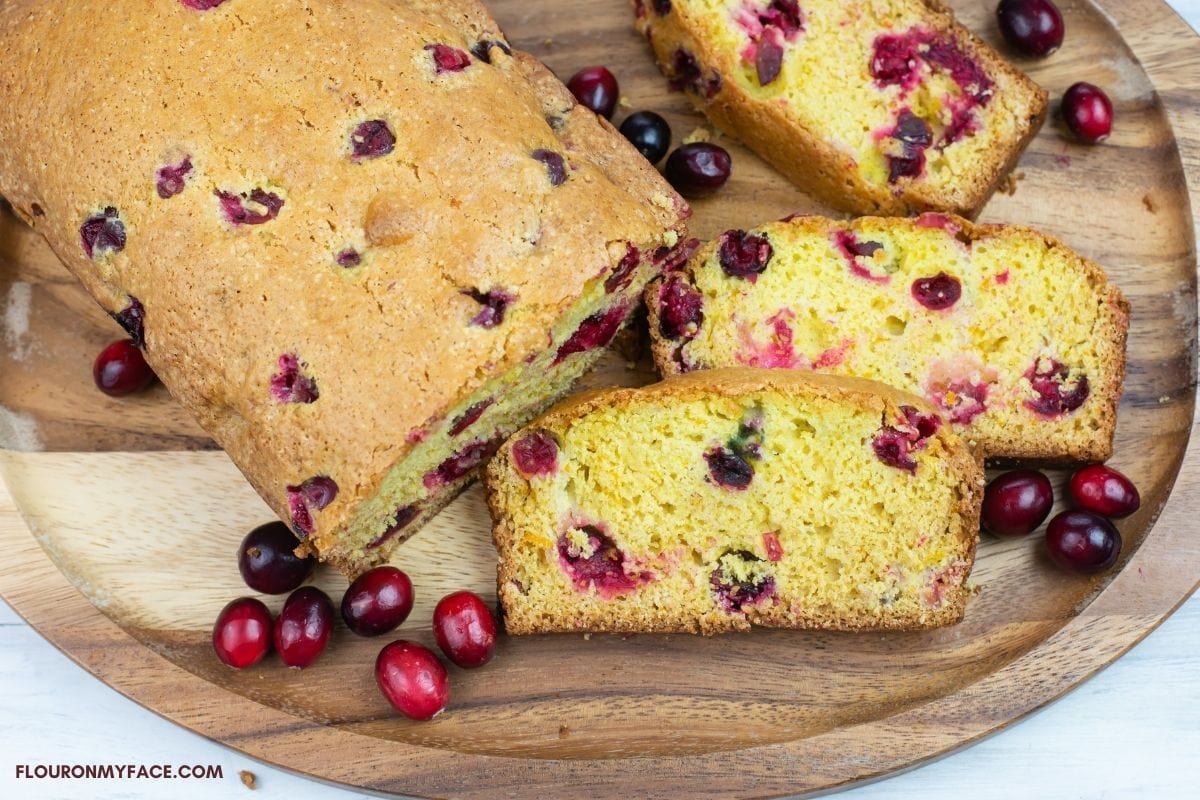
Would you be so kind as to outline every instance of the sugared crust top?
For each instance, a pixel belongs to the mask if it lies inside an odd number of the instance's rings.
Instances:
[[[313,475],[338,475],[341,494],[322,518],[322,530],[342,523],[347,507],[408,450],[405,434],[444,412],[483,381],[548,346],[551,325],[591,281],[615,264],[629,240],[656,247],[673,238],[687,207],[612,128],[581,107],[538,61],[521,53],[509,56],[497,26],[475,0],[444,2],[237,0],[213,3],[13,0],[0,8],[0,190],[109,312],[120,312],[135,296],[145,309],[147,358],[173,394],[192,411],[281,515],[288,516],[283,488]],[[81,224],[114,208],[125,234],[124,249],[89,257],[81,243]],[[289,353],[320,392],[316,402],[278,402],[269,386]],[[470,325],[482,307],[470,292],[511,295],[501,326]],[[277,216],[257,224],[235,224],[219,193],[252,213],[265,214],[261,200],[274,194]],[[158,170],[187,163],[182,190],[165,198],[156,185]],[[387,128],[374,152],[354,153],[361,124],[382,122]],[[556,184],[541,150],[563,157],[565,180]],[[338,264],[339,253],[357,253],[358,265]]]

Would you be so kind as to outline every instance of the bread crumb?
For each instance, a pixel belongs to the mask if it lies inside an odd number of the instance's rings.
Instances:
[[[708,129],[701,127],[697,127],[683,139],[682,144],[690,144],[698,142],[709,142],[712,138],[712,133]]]
[[[257,790],[256,777],[254,773],[247,770],[240,770],[239,775],[241,781],[249,790]]]
[[[558,735],[560,739],[565,739],[570,735],[571,731],[569,727],[565,725],[559,725]]]
[[[998,191],[1008,196],[1012,196],[1016,193],[1017,185],[1016,178],[1011,172],[999,183]]]
[[[12,349],[12,357],[18,361],[26,361],[30,351],[30,344],[27,338],[29,330],[33,285],[26,282],[14,282],[9,289],[4,314],[5,341]]]
[[[623,95],[621,95],[618,100],[618,105],[622,108],[628,108],[632,107],[632,105],[627,98]]]
[[[583,634],[583,639],[586,641],[590,641],[591,637],[591,633],[589,632]]]
[[[1149,193],[1143,195],[1142,202],[1147,211],[1153,214],[1157,214],[1157,205]]]
[[[1171,402],[1171,399],[1169,395],[1162,395],[1158,399],[1159,404],[1165,404]]]

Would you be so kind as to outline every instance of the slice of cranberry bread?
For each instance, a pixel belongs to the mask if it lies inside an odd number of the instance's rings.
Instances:
[[[596,358],[638,304],[644,284],[676,254],[688,208],[620,135],[584,107],[534,58],[512,50],[476,0],[400,3],[383,0],[299,4],[265,0],[161,0],[151,3],[49,0],[13,0],[0,5],[0,191],[144,349],[158,376],[229,454],[272,508],[322,557],[353,573],[379,560],[461,489],[500,441],[566,389]]]
[[[874,379],[923,396],[988,456],[1056,461],[1108,459],[1124,375],[1129,308],[1122,295],[1098,266],[1051,238],[1024,227],[973,224],[963,219],[930,214],[914,219],[862,218],[850,223],[810,216],[777,222],[749,231],[728,231],[699,250],[685,266],[652,283],[647,291],[654,358],[664,376],[702,368],[737,365],[814,370]]]
[[[981,465],[965,443],[921,400],[875,382],[794,372],[733,368],[695,373],[636,390],[616,389],[584,394],[560,404],[511,438],[487,467],[486,481],[499,557],[498,586],[508,632],[516,634],[574,631],[715,632],[756,626],[850,630],[924,628],[959,621],[969,593],[964,583],[973,563],[983,479]]]
[[[1047,93],[957,22],[939,0],[634,0],[638,28],[649,38],[659,64],[674,88],[687,91],[695,103],[717,126],[739,138],[802,189],[830,206],[854,213],[904,214],[928,210],[950,211],[974,217],[1009,171],[1045,120]]]

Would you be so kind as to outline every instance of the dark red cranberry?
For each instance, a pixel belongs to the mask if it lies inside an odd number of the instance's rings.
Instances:
[[[1118,519],[1127,517],[1137,511],[1141,504],[1139,492],[1129,478],[1117,470],[1102,464],[1085,466],[1073,474],[1069,484],[1070,494],[1074,502],[1079,508],[1109,517]]]
[[[119,217],[117,209],[113,207],[106,207],[102,213],[93,215],[84,222],[79,230],[82,247],[89,258],[96,259],[112,253],[118,253],[123,250],[126,244],[126,232],[124,224]]]
[[[619,85],[613,73],[604,66],[595,66],[582,69],[574,74],[567,83],[568,88],[580,104],[607,119],[611,119],[617,106],[619,97]]]
[[[657,14],[661,16],[665,16],[669,14],[672,7],[671,0],[651,0],[651,5]]]
[[[915,474],[918,464],[912,454],[925,447],[929,438],[935,435],[942,421],[936,416],[922,414],[916,407],[906,405],[899,408],[903,418],[892,424],[884,424],[872,442],[872,449],[883,464]]]
[[[782,43],[773,37],[764,36],[757,46],[755,57],[756,78],[761,86],[766,86],[774,82],[781,72],[784,50]]]
[[[159,168],[156,173],[156,189],[160,198],[168,199],[181,193],[185,188],[187,176],[191,173],[193,167],[190,156],[185,158],[177,165],[165,165]]]
[[[338,487],[335,481],[327,476],[316,476],[306,480],[299,485],[286,487],[287,499],[293,527],[298,536],[303,537],[312,533],[314,529],[312,511],[325,509],[338,495]]]
[[[259,225],[275,219],[284,205],[284,200],[274,193],[270,193],[260,188],[256,188],[249,192],[238,194],[218,189],[213,191],[219,200],[226,219],[233,225]]]
[[[619,130],[651,164],[657,164],[668,152],[671,140],[671,128],[663,117],[652,111],[638,111],[628,116],[622,123]]]
[[[181,0],[181,4],[186,7],[200,11],[205,11],[217,8],[227,0]]]
[[[545,149],[537,149],[532,152],[532,157],[543,164],[546,168],[551,185],[556,187],[562,185],[567,179],[567,169],[565,159],[558,153]]]
[[[609,344],[626,318],[628,309],[627,304],[623,302],[605,311],[599,311],[584,319],[577,330],[559,347],[552,365],[556,365],[571,355],[604,347]]]
[[[395,519],[383,533],[366,545],[365,550],[377,549],[402,531],[414,521],[420,515],[420,507],[411,503],[396,510]]]
[[[272,636],[272,621],[270,613],[265,605],[255,598],[243,597],[232,601],[225,606],[218,616],[213,630],[212,641],[215,652],[223,663],[236,669],[245,669],[259,662],[270,651]]]
[[[485,63],[492,64],[491,51],[494,48],[500,49],[505,55],[512,55],[511,48],[504,42],[500,40],[489,39],[485,39],[477,42],[471,46],[470,51],[476,58]]]
[[[394,566],[384,565],[373,569],[363,574],[350,584],[343,597],[341,605],[341,616],[350,630],[361,636],[376,636],[389,632],[403,623],[412,610],[414,594],[411,581],[404,572]]]
[[[917,178],[923,173],[926,161],[925,152],[933,143],[932,132],[927,123],[908,109],[903,109],[898,116],[896,125],[890,137],[901,143],[901,155],[887,155],[889,167],[889,181],[893,183],[902,178]]]
[[[394,149],[396,138],[386,121],[377,119],[363,122],[358,125],[353,132],[350,139],[351,150],[354,160],[371,159],[380,157],[391,153]]]
[[[636,270],[641,262],[640,250],[634,245],[629,244],[625,253],[605,282],[605,291],[610,294],[627,288],[632,281]]]
[[[750,485],[755,473],[754,467],[743,454],[730,447],[717,447],[709,450],[703,455],[707,463],[710,477],[716,484],[722,487],[739,491],[745,489]]]
[[[347,268],[351,268],[359,266],[362,262],[362,255],[353,247],[342,250],[336,255],[336,262],[340,267]]]
[[[951,308],[957,303],[961,296],[961,284],[959,279],[942,272],[935,276],[917,279],[912,285],[911,292],[913,297],[922,305],[931,310],[939,311]]]
[[[1111,132],[1114,113],[1111,101],[1101,89],[1089,83],[1079,82],[1068,88],[1063,97],[1062,104],[1063,116],[1068,127],[1083,143],[1096,144],[1108,138]]]
[[[673,247],[660,247],[654,254],[654,264],[658,266],[663,273],[672,273],[686,263],[700,247],[700,241],[695,238],[680,241]]]
[[[680,47],[673,55],[671,67],[667,70],[670,77],[669,86],[674,91],[680,91],[687,90],[702,96],[707,99],[712,98],[721,90],[722,82],[720,75],[714,72],[706,79],[703,74],[699,64],[693,55]]]
[[[627,569],[627,556],[598,526],[586,525],[579,528],[587,539],[582,547],[567,534],[560,536],[557,546],[560,563],[578,591],[586,593],[593,588],[603,597],[608,598],[633,590],[649,579],[648,575],[628,574]]]
[[[798,0],[770,0],[766,8],[756,14],[764,28],[775,28],[788,40],[794,39],[796,34],[805,30],[805,20],[799,4]]]
[[[688,197],[700,197],[712,194],[721,188],[729,178],[731,173],[731,159],[729,154],[723,147],[703,141],[679,146],[668,158],[665,168],[665,175],[673,187],[682,194]]]
[[[470,320],[469,325],[485,328],[493,328],[502,324],[507,307],[516,299],[515,295],[500,289],[494,289],[487,292],[482,292],[476,289],[462,290],[462,293],[470,297],[482,306],[481,310]]]
[[[449,430],[449,436],[456,436],[464,431],[478,420],[489,407],[494,404],[495,398],[490,398],[471,405],[458,417],[453,421]]]
[[[290,667],[303,668],[310,666],[324,652],[333,628],[333,607],[330,598],[321,590],[312,586],[305,586],[294,591],[287,599],[275,623],[273,640],[275,648],[284,664]]]
[[[702,295],[694,289],[687,279],[678,275],[673,275],[663,284],[659,298],[659,325],[661,334],[669,340],[692,339],[699,330],[704,320]]]
[[[136,346],[141,347],[145,344],[144,327],[145,311],[140,301],[132,297],[129,304],[123,311],[109,314],[126,332]]]
[[[131,339],[121,339],[113,342],[101,351],[94,363],[93,375],[96,386],[108,396],[119,397],[142,391],[148,387],[155,381],[156,377],[153,371],[146,362],[142,353]]]
[[[1087,399],[1090,393],[1089,381],[1086,375],[1081,374],[1071,381],[1069,367],[1051,358],[1043,357],[1038,359],[1025,375],[1037,397],[1025,401],[1025,406],[1046,417],[1058,417],[1078,409]]]
[[[284,523],[277,521],[259,526],[246,535],[241,544],[238,556],[239,570],[247,586],[256,591],[270,595],[282,594],[295,590],[309,577],[315,566],[315,558],[296,556],[295,551],[299,543],[295,535]]]
[[[558,444],[548,432],[536,431],[519,437],[512,447],[512,452],[514,464],[519,472],[526,477],[534,477],[554,474],[557,469]]]
[[[301,374],[301,364],[296,354],[282,354],[278,360],[278,371],[270,379],[270,391],[273,398],[280,403],[293,403],[308,404],[316,401],[320,397],[315,379]]]
[[[1054,495],[1050,480],[1043,473],[1032,470],[1015,470],[1003,474],[992,480],[985,489],[981,517],[984,527],[993,534],[1004,537],[1026,536],[1040,526],[1047,518],[1053,505]]]
[[[732,277],[746,279],[754,284],[758,275],[764,272],[773,255],[773,248],[765,235],[751,233],[741,230],[730,230],[720,236],[718,248],[719,263],[726,274]]]
[[[1050,557],[1062,568],[1083,573],[1096,573],[1107,569],[1115,563],[1121,550],[1122,542],[1120,534],[1110,521],[1099,515],[1088,511],[1064,511],[1051,519],[1046,532],[1046,541]]]
[[[470,591],[460,591],[448,595],[438,602],[433,613],[433,629],[436,642],[448,659],[460,667],[469,669],[482,666],[493,658],[496,636],[496,625],[492,613],[480,597]]]
[[[934,385],[930,393],[930,398],[949,418],[952,423],[963,425],[970,424],[973,420],[987,411],[988,407],[987,403],[991,385],[987,382],[974,382],[963,379],[953,379],[946,383]]]
[[[1050,0],[1001,0],[997,8],[997,15],[1000,31],[1009,45],[1022,54],[1033,57],[1044,57],[1054,52],[1061,46],[1064,36],[1064,22],[1058,7]]]
[[[499,440],[488,441],[476,440],[466,445],[463,449],[447,458],[434,470],[424,475],[423,480],[425,487],[431,491],[455,482],[467,475],[493,454],[500,444]]]
[[[449,72],[459,72],[470,66],[471,61],[467,53],[460,49],[443,44],[438,43],[426,45],[424,49],[431,52],[435,66],[435,74],[439,75]]]
[[[915,80],[920,63],[914,41],[908,37],[892,34],[884,34],[877,37],[873,46],[873,53],[869,68],[871,76],[882,85],[909,84]]]
[[[738,580],[729,575],[724,567],[718,567],[710,574],[710,585],[719,605],[728,613],[737,613],[743,611],[746,606],[761,603],[771,598],[775,593],[775,580],[773,576],[761,574],[746,580]],[[735,559],[746,562],[762,562],[763,560],[747,550],[725,554],[722,560]]]
[[[434,653],[420,644],[403,640],[396,640],[384,647],[378,655],[375,665],[375,675],[377,683],[384,696],[395,709],[408,718],[419,721],[429,720],[444,710],[449,700],[449,681],[446,669]]]

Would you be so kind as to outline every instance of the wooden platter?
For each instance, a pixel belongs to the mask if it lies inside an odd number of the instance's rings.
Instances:
[[[1118,108],[1115,137],[1099,148],[1071,144],[1058,121],[1049,122],[1015,172],[1015,193],[997,195],[982,219],[1030,224],[1052,233],[1107,267],[1133,303],[1129,377],[1121,408],[1114,464],[1134,478],[1144,494],[1143,509],[1120,525],[1126,544],[1118,570],[1090,581],[1057,572],[1042,554],[1040,538],[983,542],[974,578],[980,589],[961,625],[928,633],[857,635],[760,631],[705,640],[686,636],[502,638],[495,665],[477,672],[453,671],[452,709],[431,723],[409,723],[393,714],[374,686],[371,666],[382,641],[360,639],[339,628],[323,660],[303,673],[285,670],[275,657],[244,673],[225,669],[210,651],[209,627],[224,602],[246,592],[234,563],[239,538],[271,515],[226,458],[160,388],[137,400],[109,401],[91,386],[90,360],[117,332],[41,243],[11,215],[0,216],[0,294],[4,299],[4,338],[0,354],[0,594],[49,640],[112,687],[179,724],[273,764],[364,789],[425,797],[769,797],[814,792],[878,777],[967,745],[1050,702],[1116,658],[1147,634],[1194,589],[1200,576],[1200,540],[1193,534],[1200,503],[1200,453],[1194,423],[1197,333],[1195,204],[1200,200],[1200,41],[1166,5],[1155,0],[1061,1],[1069,32],[1062,52],[1024,67],[1055,96],[1081,78],[1108,88]],[[493,0],[492,7],[515,45],[541,56],[561,75],[600,62],[615,68],[629,106],[666,112],[678,138],[704,124],[682,97],[668,93],[631,21],[626,0]],[[400,551],[396,559],[414,578],[419,603],[401,635],[428,642],[431,605],[444,593],[463,586],[494,598],[494,560],[481,493],[472,488]],[[735,143],[726,142],[735,157],[734,179],[717,198],[696,204],[695,233],[703,237],[798,211],[821,211]],[[994,0],[954,0],[963,21],[995,43]],[[647,382],[646,364],[629,368],[614,355],[587,380],[590,384]],[[316,581],[336,598],[346,584],[330,570]]]

